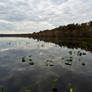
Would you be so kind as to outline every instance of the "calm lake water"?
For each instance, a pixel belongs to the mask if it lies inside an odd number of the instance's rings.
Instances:
[[[52,43],[53,41],[47,42],[34,39],[30,38],[15,38],[3,37],[1,38],[0,39],[0,88],[4,88],[4,92],[24,92],[24,90],[32,90],[32,92],[70,92],[70,90],[72,90],[71,92],[92,92],[92,54],[91,49],[89,50],[86,48],[90,48],[88,47],[86,47],[86,43],[83,45],[86,49],[81,49],[76,42],[74,43],[78,46],[77,47],[69,48],[69,46],[62,45],[65,43],[63,43],[60,47],[60,43],[61,43],[59,40],[59,44]]]

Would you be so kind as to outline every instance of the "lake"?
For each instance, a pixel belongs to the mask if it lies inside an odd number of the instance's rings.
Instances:
[[[92,92],[92,47],[92,39],[90,40],[84,41],[86,40],[76,40],[76,41],[72,39],[70,40],[60,40],[52,38],[45,38],[39,39],[14,37],[1,37],[0,40],[0,88],[4,88],[4,92],[29,92],[33,91],[31,92]],[[28,90],[32,90],[30,91],[26,91]]]

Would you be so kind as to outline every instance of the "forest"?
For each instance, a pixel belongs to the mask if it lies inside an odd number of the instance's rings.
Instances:
[[[57,38],[65,37],[69,38],[73,37],[74,38],[83,37],[87,37],[91,38],[92,36],[92,21],[90,21],[90,22],[78,24],[69,24],[65,26],[64,24],[64,26],[60,26],[54,29],[50,30],[46,30],[35,33],[37,32],[34,32],[33,34],[29,34],[33,37],[59,37]]]

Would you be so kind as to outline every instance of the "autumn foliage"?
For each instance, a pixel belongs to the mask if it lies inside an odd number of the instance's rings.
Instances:
[[[64,37],[92,37],[92,21],[91,21],[87,23],[77,24],[69,24],[66,26],[61,26],[57,28],[50,30],[41,31],[37,33],[33,32],[35,33],[31,34],[31,36],[36,37],[59,37],[57,38]]]

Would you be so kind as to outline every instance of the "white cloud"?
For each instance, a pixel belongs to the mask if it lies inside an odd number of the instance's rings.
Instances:
[[[0,6],[5,6],[5,3],[1,2],[0,1]]]
[[[15,22],[11,23],[13,22],[4,21],[0,21],[0,24],[2,24],[0,27],[2,30],[1,29],[0,33],[6,33],[7,30],[7,33],[29,33],[41,31],[46,29],[50,29],[55,28],[52,24],[48,24],[50,23],[43,21],[45,22],[37,22],[29,21]]]
[[[3,28],[4,26],[0,26],[0,33],[2,33],[2,29],[6,31],[11,33],[13,32],[17,33],[30,32],[38,31],[46,29],[50,29],[58,26],[67,24],[72,23],[78,23],[90,21],[92,18],[92,11],[91,13],[92,7],[92,0],[0,0],[0,24],[2,25],[2,23],[7,27]],[[4,31],[3,32],[4,34]]]
[[[25,22],[20,22],[14,23],[16,27],[17,32],[22,32],[22,31],[26,33],[29,32],[27,33],[31,33],[35,31],[35,32],[39,32],[37,31],[42,30],[54,28],[55,27],[47,22],[35,22],[27,21],[23,21]],[[25,29],[26,29],[26,30],[25,31]]]

